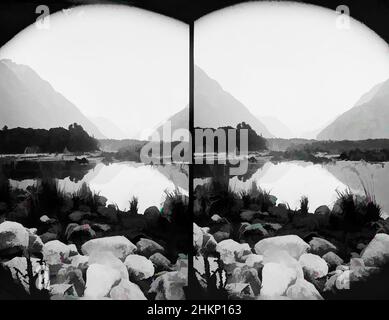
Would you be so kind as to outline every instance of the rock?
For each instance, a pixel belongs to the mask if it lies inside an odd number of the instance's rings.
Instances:
[[[375,236],[364,250],[362,251],[361,256],[366,266],[375,267],[379,267],[384,265],[389,262],[389,235],[380,233],[375,235]]]
[[[344,263],[343,259],[342,259],[337,255],[333,252],[329,252],[322,256],[322,259],[326,261],[330,269],[334,269]]]
[[[130,276],[130,279],[132,279],[136,282],[142,280],[147,279],[153,276],[155,271],[153,263],[145,257],[135,254],[134,254],[127,256],[127,257],[124,263],[126,267]]]
[[[214,214],[211,218],[212,221],[217,223],[218,222],[222,222],[223,220],[224,219],[217,214]]]
[[[43,243],[40,237],[28,230],[29,235],[29,239],[28,250],[30,254],[34,254],[42,252],[44,244]]]
[[[257,224],[254,224],[247,226],[243,232],[245,234],[247,233],[258,234],[263,237],[268,236],[268,233],[266,229],[259,223],[255,223]]]
[[[94,231],[99,231],[106,232],[111,230],[111,226],[110,226],[107,224],[96,223],[92,223],[91,226]]]
[[[143,238],[141,238],[137,243],[136,245],[137,249],[137,253],[142,255],[146,257],[149,257],[155,253],[159,252],[160,253],[164,254],[165,253],[165,249],[160,245],[154,241],[149,239]]]
[[[213,236],[207,233],[203,235],[203,252],[209,254],[216,252],[217,243]]]
[[[353,270],[357,268],[365,267],[365,264],[363,259],[359,258],[351,258],[350,261],[350,270]]]
[[[78,222],[85,218],[83,217],[89,216],[89,210],[88,212],[80,211],[75,211],[68,216],[70,220],[74,222]]]
[[[251,222],[255,217],[257,213],[257,211],[247,210],[246,210],[242,212],[241,211],[240,216],[241,220],[244,221]]]
[[[319,206],[315,211],[314,214],[328,215],[332,212],[331,211],[328,206],[324,205],[321,205],[323,206]]]
[[[122,279],[120,283],[118,285],[111,289],[110,293],[110,297],[114,300],[147,300],[147,299],[139,287],[139,286],[127,280]]]
[[[177,271],[167,272],[156,278],[152,283],[149,290],[150,293],[156,293],[155,300],[185,300],[185,296],[184,287],[186,287],[188,283],[187,274],[186,270],[184,268],[184,272]]]
[[[228,279],[228,283],[245,283],[249,284],[251,288],[253,293],[255,296],[260,294],[261,288],[261,282],[258,276],[258,272],[256,269],[248,267],[249,266],[243,266],[243,267],[235,269],[232,274]]]
[[[269,250],[274,251],[285,250],[292,258],[299,259],[301,255],[307,252],[310,246],[299,237],[295,235],[287,235],[285,236],[281,236],[273,237],[261,240],[255,245],[255,252],[262,255]]]
[[[57,240],[57,234],[52,233],[48,232],[45,233],[41,235],[40,236],[41,239],[43,243],[46,243],[50,241]]]
[[[50,267],[50,274],[55,274],[56,270],[53,269],[53,267],[58,266],[60,267],[62,264],[67,262],[69,257],[70,251],[69,247],[65,244],[57,240],[53,240],[48,242],[44,244],[43,249],[43,253],[44,259]]]
[[[216,242],[218,243],[224,240],[229,239],[230,235],[230,233],[226,232],[219,231],[215,233],[214,232],[213,236]]]
[[[291,257],[287,251],[283,250],[274,251],[270,250],[265,252],[263,258],[263,264],[273,263],[277,263],[282,265],[285,267],[289,268],[294,271],[293,272],[295,278],[304,278],[304,274],[302,266],[300,264],[295,258]]]
[[[349,270],[350,269],[349,266],[344,265],[340,265],[336,267],[336,270],[343,271]]]
[[[299,262],[302,267],[304,271],[304,272],[308,274],[310,278],[315,279],[321,278],[327,275],[328,273],[328,266],[325,260],[324,260],[320,257],[317,255],[312,254],[308,253],[309,254],[304,254],[300,257]]]
[[[312,237],[314,238],[309,242],[310,248],[311,246],[310,253],[321,256],[321,257],[325,254],[329,252],[338,252],[337,247],[330,242],[324,239],[316,237]]]
[[[28,248],[29,244],[29,233],[26,228],[22,225],[16,222],[6,221],[0,224],[0,253],[7,255],[14,254],[22,251]]]
[[[69,258],[71,266],[82,270],[86,270],[88,268],[89,264],[89,256],[77,255]]]
[[[30,290],[28,283],[28,279],[26,283],[26,280],[23,276],[24,276],[28,274],[27,267],[27,259],[24,257],[14,257],[13,259],[6,262],[3,262],[2,265],[5,269],[9,270],[14,280],[17,283],[29,294]],[[39,260],[35,258],[31,258],[32,268],[32,272],[34,276],[36,275],[39,265]]]
[[[296,280],[295,273],[292,269],[284,266],[278,263],[268,263],[264,265],[262,272],[262,288],[260,293],[261,299],[272,299],[279,296],[283,296],[288,288],[292,282]]]
[[[40,221],[43,223],[49,223],[53,222],[53,219],[51,219],[46,215],[44,215],[40,217]]]
[[[77,248],[74,244],[69,244],[68,247],[70,251],[69,253],[69,257],[74,256],[79,254]]]
[[[153,227],[158,226],[158,222],[161,216],[161,214],[159,210],[156,206],[154,206],[147,208],[144,212],[144,216],[148,226]]]
[[[314,285],[307,281],[303,279],[297,279],[295,283],[288,288],[286,292],[287,297],[288,297],[293,300],[323,300],[323,298],[317,290]]]
[[[342,271],[338,270],[336,271],[338,272],[330,276],[327,280],[325,284],[325,286],[323,290],[325,292],[336,292],[336,281],[339,275],[342,274]]]
[[[81,270],[79,269],[75,269],[68,271],[68,272],[66,276],[66,281],[74,286],[75,291],[76,291],[78,296],[80,297],[84,295],[85,287],[86,286],[85,282],[83,278],[83,274]]]
[[[355,252],[351,252],[350,256],[352,257],[350,258],[360,258],[360,255],[359,254]]]
[[[76,223],[69,223],[66,227],[65,231],[65,235],[66,239],[69,239],[71,234],[75,228],[79,227],[80,226]]]
[[[157,271],[169,271],[173,268],[172,267],[170,260],[165,257],[160,253],[156,253],[151,256],[150,256],[149,260],[155,265]]]
[[[107,266],[118,271],[121,277],[121,279],[125,279],[127,280],[129,279],[129,275],[126,267],[124,263],[111,252],[109,251],[92,251],[92,252],[89,257],[88,263],[89,265],[96,264]]]
[[[230,300],[234,300],[238,299],[240,300],[253,298],[255,295],[251,287],[248,283],[230,283],[225,286],[225,288],[228,293],[229,298]]]
[[[106,204],[108,200],[106,197],[99,195],[95,196],[97,197],[97,202],[99,206],[106,206]]]
[[[117,223],[118,221],[118,217],[116,207],[113,205],[108,205],[107,207],[103,206],[99,206],[97,209],[97,211],[98,213],[109,221],[113,223]]]
[[[81,250],[83,254],[90,255],[94,251],[109,251],[113,253],[117,257],[121,260],[124,261],[127,256],[135,252],[137,248],[133,243],[126,238],[122,236],[112,236],[114,237],[109,237],[93,239],[83,244]]]
[[[77,296],[76,290],[75,289],[73,285],[71,284],[61,283],[63,284],[56,284],[50,285],[50,294],[53,296]]]
[[[257,270],[261,269],[263,266],[263,258],[265,258],[261,255],[253,254],[249,254],[245,260],[245,263],[248,267],[253,268]]]
[[[367,246],[363,243],[359,243],[356,248],[360,251],[364,250]]]
[[[67,235],[67,239],[72,242],[74,242],[80,245],[91,239],[95,238],[96,236],[96,232],[87,224],[82,224],[84,225],[79,225],[75,226],[68,231]]]
[[[243,257],[244,256],[252,253],[250,246],[246,243],[241,244],[231,239],[227,239],[229,240],[224,240],[218,243],[216,247],[216,251],[220,254],[221,259],[225,263],[229,263],[234,261],[237,259],[242,259]]]
[[[347,270],[343,272],[336,278],[335,283],[336,289],[341,290],[349,290],[350,288],[350,281],[351,271],[349,270]]]
[[[91,264],[87,270],[86,277],[86,286],[84,294],[85,297],[91,299],[97,299],[108,296],[111,290],[115,285],[119,284],[122,279],[120,272],[106,265],[96,264]]]

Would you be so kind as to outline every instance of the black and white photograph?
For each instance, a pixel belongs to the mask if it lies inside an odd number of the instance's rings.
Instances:
[[[187,107],[189,96],[189,39],[188,26],[182,22],[153,12],[124,5],[78,5],[51,13],[49,5],[36,7],[36,21],[15,35],[0,47],[0,299],[45,299],[184,300],[187,284],[188,254],[192,236],[188,229],[188,141],[173,134],[178,130],[188,131],[188,116],[183,118],[180,127],[170,132],[169,118]],[[174,147],[180,148],[181,157],[173,157]]]
[[[211,130],[196,141],[193,183],[194,245],[197,253],[193,260],[197,283],[197,296],[212,299],[265,300],[312,300],[358,298],[370,298],[379,295],[388,282],[387,269],[389,251],[389,204],[388,200],[389,174],[389,50],[387,42],[366,25],[352,17],[353,6],[340,5],[331,9],[298,2],[263,1],[239,4],[209,14],[194,22],[194,128]],[[246,153],[236,152],[220,140],[228,130],[247,131]],[[235,172],[237,158],[244,170]],[[242,142],[237,139],[237,150],[243,151]]]

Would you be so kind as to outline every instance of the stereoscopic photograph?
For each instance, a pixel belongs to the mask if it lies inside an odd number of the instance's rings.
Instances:
[[[68,0],[43,2],[6,0],[0,4],[0,300],[95,300],[131,300],[130,317],[142,312],[146,317],[237,316],[247,318],[268,300],[365,300],[389,298],[389,31],[389,4],[382,0],[338,2],[330,0],[279,1],[199,0]]]
[[[188,230],[188,137],[179,137],[175,130],[188,131],[188,118],[182,120],[180,128],[171,129],[169,118],[188,106],[189,92],[188,27],[183,23],[155,13],[123,5],[84,5],[51,12],[49,6],[37,6],[37,21],[18,33],[0,48],[0,299],[57,299],[176,300],[185,299],[189,249],[192,234]]]
[[[266,1],[240,4],[208,14],[194,23],[194,128],[207,130],[196,143],[193,181],[194,243],[196,254],[193,260],[196,277],[196,296],[209,299],[272,300],[311,300],[357,298],[370,298],[379,295],[387,284],[389,239],[388,233],[389,133],[389,45],[370,28],[350,16],[351,8],[340,5],[332,10],[323,7],[294,2]],[[242,132],[231,141],[228,131]],[[246,142],[241,139],[245,130]]]

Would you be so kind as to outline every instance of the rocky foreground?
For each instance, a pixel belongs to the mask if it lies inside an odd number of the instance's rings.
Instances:
[[[252,247],[247,243],[239,243],[231,239],[221,239],[209,233],[209,228],[201,228],[194,223],[194,245],[198,253],[194,260],[194,266],[198,273],[198,280],[203,288],[207,290],[206,274],[215,275],[218,289],[225,289],[230,299],[247,299],[270,300],[284,299],[297,300],[322,300],[324,296],[330,294],[334,295],[343,290],[350,290],[355,283],[367,280],[372,275],[380,271],[380,268],[389,262],[389,235],[379,232],[366,247],[360,246],[361,250],[359,254],[355,253],[349,261],[345,261],[337,255],[338,250],[336,246],[324,239],[315,237],[308,243],[296,235],[277,236],[263,239],[259,241]],[[209,271],[204,267],[209,264]],[[207,259],[208,263],[203,260]]]
[[[7,275],[13,279],[7,282],[14,288],[2,288],[11,291],[24,291],[19,297],[28,297],[30,293],[28,264],[28,257],[31,256],[32,271],[34,278],[39,267],[39,258],[35,257],[42,255],[44,261],[49,265],[50,279],[49,295],[50,299],[103,299],[126,300],[145,300],[153,296],[156,300],[175,299],[185,299],[184,288],[187,284],[187,260],[185,256],[179,257],[174,265],[164,256],[166,250],[153,240],[142,238],[135,244],[123,236],[116,236],[92,239],[84,243],[79,252],[74,244],[65,244],[58,240],[53,240],[43,243],[41,238],[36,234],[36,229],[28,229],[16,222],[6,221],[0,224],[0,251],[2,275]],[[42,220],[47,222],[46,217],[42,217]]]

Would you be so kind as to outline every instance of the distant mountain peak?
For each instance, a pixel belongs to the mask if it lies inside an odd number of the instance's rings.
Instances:
[[[17,127],[26,127],[47,129],[57,127],[62,127],[66,128],[73,123],[79,123],[89,134],[99,138],[104,138],[104,136],[96,126],[73,104],[62,95],[54,89],[48,81],[44,80],[30,67],[22,64],[18,64],[9,59],[1,59],[0,64],[0,127],[6,125],[10,128]]]
[[[389,78],[388,80],[375,86],[369,91],[363,95],[359,101],[349,110],[340,115],[338,118],[325,128],[318,134],[318,139],[323,140],[361,140],[370,139],[389,138]]]

